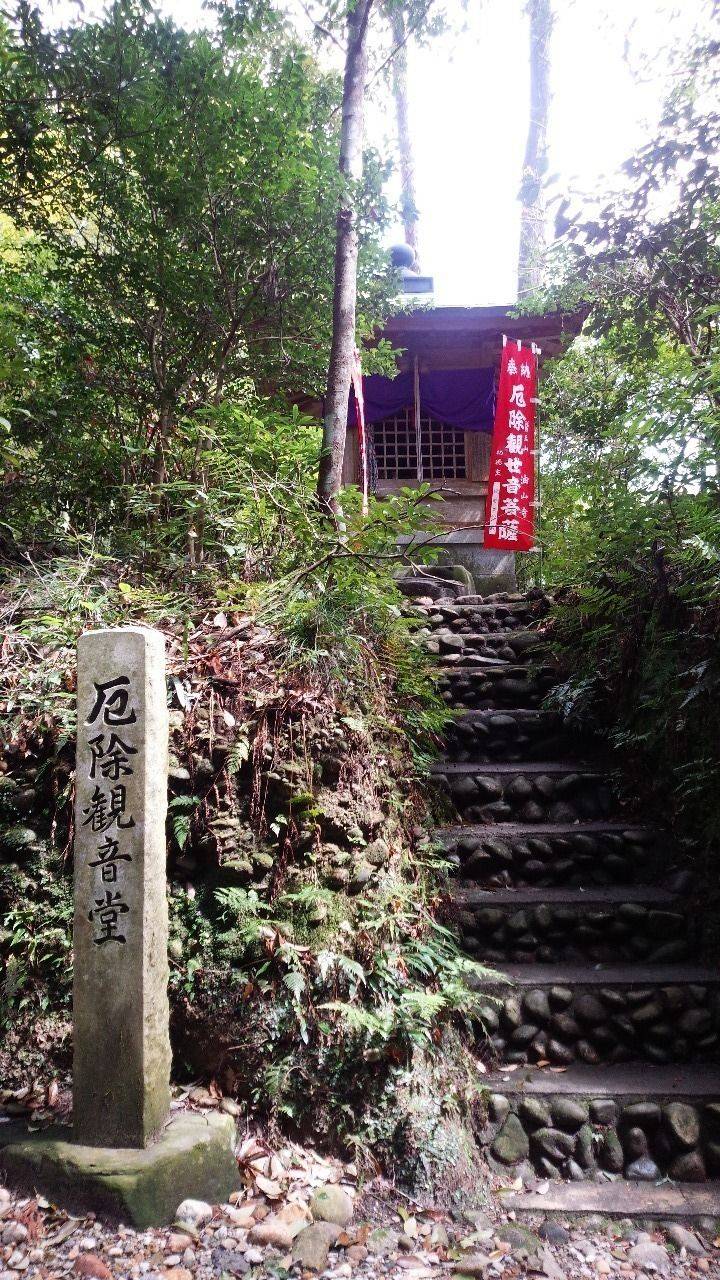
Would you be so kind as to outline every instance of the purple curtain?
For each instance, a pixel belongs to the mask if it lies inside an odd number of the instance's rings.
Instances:
[[[495,414],[495,369],[437,369],[420,375],[420,407],[422,412],[449,426],[455,426],[463,431],[491,431]],[[413,374],[398,374],[396,378],[383,378],[378,374],[371,374],[362,380],[365,400],[365,420],[369,426],[410,407],[413,402]],[[347,415],[348,426],[356,426],[355,398],[351,392]]]
[[[494,369],[488,368],[473,370],[438,370],[420,374],[420,401],[422,411],[437,421],[465,430],[492,431],[494,415]]]
[[[420,373],[420,404],[423,413],[444,424],[465,430],[492,431],[495,405],[495,371],[491,368],[466,370],[438,370]],[[371,374],[363,378],[365,417],[368,425],[394,415],[413,404],[413,373],[402,373],[393,379]],[[350,394],[348,425],[356,425],[354,395]]]
[[[368,425],[399,413],[406,407],[413,405],[413,373],[401,373],[392,379],[378,375],[363,376],[363,392],[365,412],[365,420]],[[348,425],[357,425],[355,399],[351,390],[349,405]]]

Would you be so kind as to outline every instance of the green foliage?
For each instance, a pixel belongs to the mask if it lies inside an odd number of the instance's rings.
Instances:
[[[131,0],[116,0],[103,17],[49,32],[38,12],[20,4],[3,30],[4,79],[0,88],[0,148],[6,161],[0,183],[0,428],[5,467],[0,542],[9,559],[7,614],[14,653],[30,644],[36,661],[28,680],[13,671],[0,719],[8,730],[46,718],[69,734],[73,727],[73,692],[61,651],[84,627],[136,620],[189,627],[203,608],[254,608],[284,640],[287,666],[345,686],[351,716],[383,694],[388,722],[402,709],[418,754],[442,718],[421,653],[411,641],[394,582],[398,537],[423,525],[417,495],[399,495],[361,516],[358,494],[346,494],[343,530],[329,529],[314,504],[321,429],[291,403],[323,386],[330,342],[340,88],[337,77],[324,74],[268,5],[236,22],[225,14],[213,34],[186,31]],[[358,200],[361,231],[359,337],[381,318],[393,283],[380,242],[386,211],[380,190],[385,167],[369,154]],[[18,575],[17,560],[33,544],[43,568]],[[190,813],[175,810],[176,840],[187,840]],[[390,348],[382,342],[371,358],[387,364]]]
[[[720,735],[718,707],[718,601],[720,597],[720,264],[719,63],[717,40],[684,50],[657,133],[625,164],[623,187],[591,209],[560,209],[559,229],[563,239],[552,258],[550,288],[535,305],[582,305],[588,314],[583,337],[546,370],[542,385],[542,558],[533,565],[536,576],[549,585],[569,588],[555,612],[555,638],[571,677],[553,695],[565,716],[600,730],[622,754],[640,796],[700,847],[715,848],[720,835],[716,799]],[[708,889],[717,876],[708,863]]]
[[[542,509],[539,527],[542,551],[542,582],[553,586],[585,579],[616,541],[648,547],[666,515],[672,524],[672,503],[685,503],[693,489],[705,484],[703,478],[715,471],[715,453],[705,439],[713,430],[713,411],[707,398],[697,394],[697,382],[687,353],[668,339],[653,361],[628,356],[621,348],[615,332],[602,339],[579,338],[564,357],[547,368],[541,387],[542,421]]]
[[[70,996],[73,899],[71,884],[59,874],[57,864],[51,867],[42,865],[37,868],[35,884],[30,886],[23,875],[23,886],[13,884],[13,871],[0,866],[0,912],[4,903],[6,908],[0,919],[0,961],[3,967],[0,982],[0,1029],[26,1008],[44,1011],[68,1005]]]
[[[199,798],[195,796],[175,796],[167,805],[174,837],[180,851],[184,848],[190,835],[192,815],[199,803]]]
[[[214,896],[217,907],[217,918],[220,926],[226,928],[234,928],[240,943],[254,943],[260,936],[260,919],[269,917],[269,906],[261,900],[256,891],[233,887],[217,889]]]
[[[432,665],[412,636],[417,624],[401,611],[403,600],[395,581],[395,573],[408,556],[421,561],[426,558],[419,537],[405,554],[397,550],[399,536],[415,537],[427,519],[421,506],[426,491],[406,491],[382,501],[371,499],[369,516],[363,517],[358,491],[346,490],[343,495],[343,529],[337,532],[311,508],[300,509],[290,494],[284,511],[289,524],[302,534],[302,548],[289,546],[297,566],[256,593],[260,618],[285,636],[288,665],[312,670],[338,689],[349,704],[352,698],[360,708],[372,706],[376,717],[384,699],[390,694],[394,713],[401,712],[405,732],[418,753],[446,720],[446,711],[431,681]]]
[[[470,984],[484,978],[438,921],[440,860],[411,855],[408,832],[416,814],[415,782],[447,714],[395,581],[405,559],[397,540],[423,531],[425,493],[407,491],[362,510],[358,492],[346,490],[337,528],[321,516],[314,494],[321,430],[298,406],[323,385],[330,341],[335,220],[342,181],[338,173],[339,81],[323,73],[265,3],[222,13],[213,35],[184,31],[135,0],[115,0],[103,17],[50,31],[37,11],[18,5],[0,36],[0,445],[4,499],[0,522],[0,617],[3,631],[0,731],[19,775],[34,758],[52,779],[51,860],[39,857],[3,882],[4,1011],[64,1003],[69,992],[69,870],[56,850],[70,836],[71,750],[75,716],[75,644],[82,629],[136,622],[159,626],[172,638],[169,694],[183,756],[169,810],[170,956],[173,1031],[196,1018],[202,1055],[218,1030],[226,1060],[229,1029],[243,1047],[243,1084],[255,1104],[300,1123],[319,1110],[332,1135],[355,1133],[393,1072],[406,1072],[416,1050],[436,1055],[442,1029],[481,1014]],[[350,851],[328,843],[349,864],[366,842],[356,789],[386,818],[386,867],[373,872],[364,897],[330,891],[322,881],[323,822],[337,795],[315,795],[325,760],[299,759],[312,716],[328,758],[349,775],[336,785],[348,807],[332,813]],[[393,284],[382,245],[385,163],[370,153],[357,202],[360,229],[359,340],[383,319]],[[380,342],[366,367],[387,368],[392,352]],[[243,839],[212,835],[218,812]],[[13,848],[13,812],[5,851],[9,859],[26,851]],[[218,887],[225,873],[254,887]],[[431,558],[416,540],[413,562]],[[244,662],[246,627],[255,656]]]
[[[717,104],[720,70],[717,41],[700,39],[677,56],[672,90],[654,136],[625,163],[622,186],[603,200],[587,197],[582,208],[564,202],[557,219],[562,239],[550,257],[548,289],[533,302],[536,307],[581,306],[587,314],[584,337],[547,373],[541,393],[543,408],[543,571],[550,582],[579,580],[615,539],[633,538],[645,550],[662,530],[663,494],[670,504],[717,491],[720,450],[720,241],[717,234],[720,215],[720,115]]]
[[[456,1015],[468,1021],[481,1022],[481,1004],[468,985],[468,979],[483,980],[489,972],[460,954],[455,936],[436,921],[427,904],[428,885],[390,877],[373,898],[358,901],[355,926],[366,935],[372,960],[363,973],[362,985],[363,1005],[339,999],[320,1006],[339,1015],[348,1035],[356,1041],[364,1056],[380,1056],[389,1048],[406,1053],[412,1048],[430,1049],[437,1040],[439,1023]]]
[[[600,729],[624,752],[643,792],[655,791],[666,819],[682,819],[685,834],[698,836],[705,845],[720,838],[716,798],[720,735],[718,638],[720,634],[720,516],[712,500],[702,506],[695,500],[656,514],[656,526],[664,538],[645,551],[630,534],[624,544],[616,540],[612,556],[605,552],[602,575],[556,612],[558,640],[566,656],[570,656],[575,674],[554,694],[565,715]]]
[[[0,774],[0,1032],[23,1011],[43,1012],[68,1006],[72,971],[71,935],[73,907],[72,888],[63,856],[52,848],[40,831],[47,826],[46,816],[40,812],[27,815],[22,789],[10,774]],[[37,770],[35,784],[38,808],[42,789],[41,773]]]
[[[346,1135],[365,1123],[371,1097],[348,1083],[353,1071],[360,1080],[370,1068],[379,1089],[388,1071],[406,1070],[417,1050],[432,1055],[439,1051],[442,1028],[455,1021],[464,1026],[482,1025],[482,1011],[489,999],[474,992],[491,974],[461,954],[455,936],[434,918],[433,880],[411,860],[403,874],[387,875],[373,896],[349,898],[309,883],[268,903],[253,890],[226,888],[187,901],[183,894],[173,895],[173,930],[183,931],[184,962],[172,971],[171,990],[185,993],[192,1008],[219,1001],[218,1016],[243,1043],[246,1064],[259,1056],[258,1070],[243,1073],[255,1105],[303,1124],[308,1120],[308,1109],[322,1106]],[[324,923],[315,915],[319,901],[326,907]]]
[[[340,179],[337,166],[339,81],[321,70],[278,19],[258,26],[221,23],[215,35],[185,31],[130,0],[116,0],[103,18],[48,32],[38,13],[21,3],[5,30],[5,72],[0,89],[0,212],[0,352],[0,442],[13,468],[6,479],[6,533],[20,540],[70,530],[142,529],[153,540],[213,552],[228,517],[236,475],[223,484],[230,461],[234,472],[260,392],[285,398],[317,392],[323,384],[330,340],[334,223]],[[393,282],[380,240],[387,210],[380,190],[386,167],[370,155],[359,200],[361,212],[360,333],[369,332],[383,314]],[[265,441],[255,420],[250,424],[258,471],[269,469],[289,437],[267,412]],[[296,420],[291,459],[297,463],[310,436]]]

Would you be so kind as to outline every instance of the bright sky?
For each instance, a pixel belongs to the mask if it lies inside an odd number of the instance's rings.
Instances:
[[[409,75],[412,124],[415,139],[422,268],[435,277],[435,301],[442,304],[499,304],[515,300],[519,214],[516,200],[527,128],[528,66],[527,20],[522,0],[468,0],[466,33],[437,38],[426,50],[411,50]],[[553,94],[550,135],[550,173],[559,174],[558,191],[602,188],[604,175],[612,175],[647,133],[648,125],[656,118],[666,82],[666,49],[682,44],[707,8],[702,0],[685,0],[682,8],[665,0],[556,0],[557,19],[553,37],[551,70]],[[644,55],[659,55],[652,76],[637,77]]]
[[[527,123],[528,75],[528,33],[522,0],[446,0],[447,12],[457,14],[455,29],[433,39],[427,47],[409,49],[410,114],[414,137],[423,270],[435,277],[435,301],[441,304],[502,304],[514,301],[519,217],[517,199]],[[550,133],[550,173],[558,175],[557,191],[602,190],[655,121],[667,86],[667,59],[710,12],[709,0],[555,0],[556,20],[552,48],[553,97]],[[368,118],[368,139],[380,147],[394,149],[392,103],[388,89],[379,80],[374,84]],[[180,24],[198,25],[204,21],[201,0],[159,0]],[[59,22],[77,13],[77,0],[48,0],[46,7]],[[307,7],[320,17],[324,0],[306,0]],[[86,15],[98,12],[100,2],[85,4]],[[388,237],[389,244],[403,238],[400,226]],[[297,0],[289,0],[308,31]],[[327,55],[337,63],[337,49]]]

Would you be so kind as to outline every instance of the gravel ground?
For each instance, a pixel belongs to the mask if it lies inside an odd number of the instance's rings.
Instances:
[[[20,1197],[0,1186],[0,1280],[76,1276],[123,1280],[229,1280],[233,1277],[343,1277],[435,1280],[445,1276],[496,1277],[538,1276],[551,1280],[617,1275],[626,1280],[648,1276],[720,1277],[720,1243],[711,1228],[693,1230],[669,1224],[646,1230],[632,1222],[609,1223],[597,1218],[573,1223],[554,1218],[522,1225],[498,1208],[492,1207],[459,1215],[417,1205],[378,1178],[357,1191],[355,1166],[324,1158],[310,1149],[292,1145],[273,1151],[261,1137],[246,1136],[239,1147],[239,1163],[244,1185],[226,1204],[211,1206],[195,1200],[181,1203],[173,1227],[143,1231],[98,1222],[92,1215],[75,1218],[41,1198]]]

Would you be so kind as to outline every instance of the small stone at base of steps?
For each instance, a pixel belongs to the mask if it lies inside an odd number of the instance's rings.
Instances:
[[[670,1221],[663,1224],[669,1240],[679,1249],[685,1248],[689,1254],[703,1257],[706,1253],[706,1249],[695,1234],[678,1223]]]

